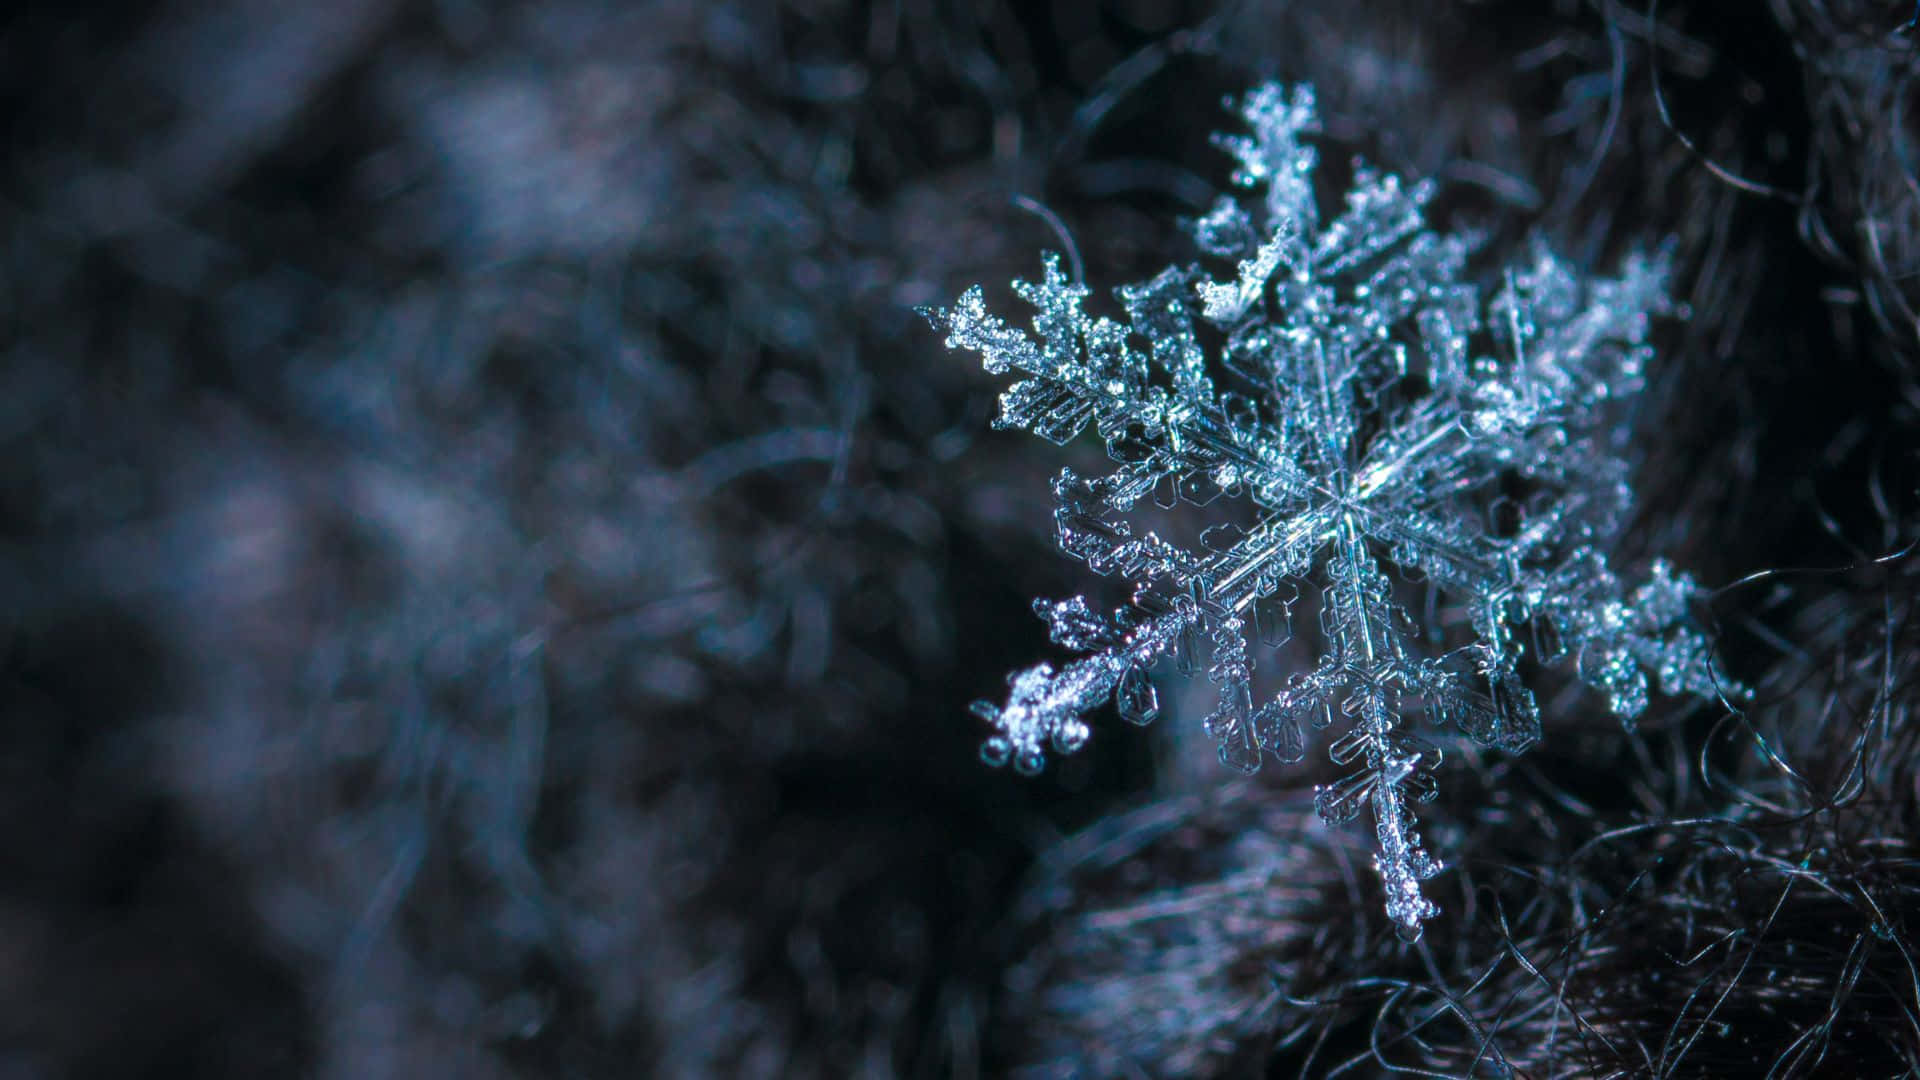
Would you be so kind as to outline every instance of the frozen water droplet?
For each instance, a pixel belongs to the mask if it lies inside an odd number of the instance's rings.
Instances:
[[[1298,716],[1282,708],[1279,702],[1270,702],[1254,715],[1254,725],[1263,746],[1283,762],[1298,762],[1305,757],[1305,738]]]
[[[1243,726],[1219,744],[1218,755],[1223,764],[1249,776],[1260,769],[1260,752],[1250,732]]]
[[[1012,754],[1013,749],[1011,741],[1003,735],[995,735],[986,739],[981,746],[980,755],[983,762],[992,767],[1000,767],[1007,764]]]
[[[1134,724],[1143,725],[1151,723],[1158,716],[1159,708],[1156,689],[1143,668],[1134,664],[1123,674],[1116,687],[1115,694],[1116,707],[1122,718]]]
[[[1073,753],[1082,748],[1090,736],[1090,727],[1078,719],[1068,719],[1060,724],[1053,734],[1053,746],[1061,753]]]

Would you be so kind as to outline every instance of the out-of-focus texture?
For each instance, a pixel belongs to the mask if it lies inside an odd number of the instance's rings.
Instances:
[[[0,1071],[9,1076],[545,1077],[1304,1073],[1410,1065],[1453,1075],[1882,1075],[1915,1059],[1913,631],[1915,248],[1912,13],[1869,3],[1452,3],[1019,4],[172,0],[158,5],[20,5],[0,20],[0,94],[9,118],[0,196]],[[1035,783],[982,770],[965,705],[1045,643],[1024,602],[1058,575],[1040,493],[1057,460],[983,428],[993,393],[910,309],[1023,271],[1060,226],[1099,281],[1138,278],[1177,250],[1173,218],[1206,209],[1220,99],[1268,77],[1317,85],[1332,165],[1351,152],[1441,184],[1435,211],[1507,252],[1534,227],[1587,266],[1669,234],[1690,319],[1664,342],[1639,419],[1641,511],[1619,556],[1668,551],[1719,595],[1721,657],[1757,694],[1736,720],[1659,701],[1632,740],[1570,696],[1542,691],[1551,752],[1471,763],[1424,827],[1460,864],[1431,884],[1448,915],[1415,950],[1394,940],[1345,839],[1307,821],[1308,770],[1219,794],[1196,703],[1170,697],[1158,734],[1113,739]]]

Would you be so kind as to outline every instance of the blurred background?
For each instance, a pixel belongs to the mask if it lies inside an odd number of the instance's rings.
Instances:
[[[1864,0],[1232,2],[174,0],[14,6],[0,27],[0,943],[0,1078],[1378,1075],[1903,1075],[1920,1054],[1912,663],[1916,259],[1913,12]],[[1365,841],[1311,820],[1312,764],[1230,783],[1174,683],[1153,729],[1099,722],[1091,748],[1030,782],[981,767],[968,703],[1049,650],[1029,600],[1105,588],[1052,549],[1049,476],[1097,454],[988,430],[996,386],[912,312],[982,281],[1007,315],[1005,284],[1070,238],[1097,292],[1191,257],[1177,226],[1225,182],[1222,98],[1270,77],[1318,86],[1325,158],[1439,179],[1438,223],[1486,230],[1488,275],[1538,233],[1598,272],[1671,237],[1688,318],[1665,325],[1638,424],[1640,512],[1618,558],[1665,553],[1708,585],[1725,663],[1759,691],[1748,713],[1662,700],[1631,738],[1584,697],[1543,686],[1548,743],[1517,762],[1455,755],[1426,832],[1455,865],[1435,891],[1447,913],[1410,949],[1380,919]]]

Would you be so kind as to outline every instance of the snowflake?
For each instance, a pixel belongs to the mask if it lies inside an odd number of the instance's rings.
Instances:
[[[1233,180],[1253,198],[1222,197],[1190,230],[1207,257],[1238,261],[1236,277],[1220,282],[1193,264],[1115,290],[1129,324],[1085,314],[1086,287],[1067,280],[1050,254],[1042,281],[1013,286],[1037,311],[1034,337],[990,315],[977,285],[951,308],[925,310],[950,347],[978,351],[990,373],[1016,372],[996,422],[1064,445],[1091,423],[1119,468],[1095,479],[1064,469],[1054,483],[1059,544],[1098,573],[1118,575],[1135,586],[1129,605],[1103,616],[1081,598],[1035,602],[1056,643],[1085,655],[1057,669],[1046,662],[1013,674],[1006,704],[973,706],[993,728],[982,757],[1030,774],[1043,767],[1045,746],[1072,753],[1089,738],[1085,715],[1111,698],[1122,717],[1144,725],[1159,712],[1149,667],[1170,654],[1184,674],[1204,665],[1219,702],[1204,724],[1225,764],[1252,773],[1265,755],[1300,761],[1309,729],[1343,728],[1328,753],[1351,773],[1315,792],[1319,815],[1337,825],[1371,809],[1388,916],[1410,940],[1437,910],[1419,885],[1442,866],[1423,846],[1409,804],[1432,799],[1439,746],[1409,729],[1407,714],[1422,705],[1435,726],[1453,724],[1482,745],[1517,754],[1540,737],[1539,711],[1519,667],[1569,658],[1627,723],[1646,706],[1648,670],[1668,694],[1726,691],[1703,636],[1686,623],[1695,583],[1658,560],[1636,586],[1623,581],[1603,555],[1631,502],[1619,405],[1642,387],[1649,317],[1668,313],[1664,257],[1631,256],[1617,278],[1582,278],[1538,243],[1487,304],[1463,274],[1472,239],[1428,231],[1422,211],[1432,192],[1359,164],[1343,212],[1322,223],[1317,199],[1312,90],[1265,85],[1241,103],[1251,134],[1217,139],[1239,162]],[[1303,586],[1319,592],[1318,662],[1256,705],[1248,634],[1283,645]],[[1387,563],[1466,614],[1472,640],[1434,656],[1445,627],[1417,630]],[[1137,515],[1184,504],[1229,510],[1187,544],[1135,529]]]

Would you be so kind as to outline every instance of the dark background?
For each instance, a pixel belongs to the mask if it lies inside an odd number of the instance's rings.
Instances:
[[[0,1077],[378,1077],[1376,1075],[1394,1065],[1442,1075],[1903,1076],[1917,1058],[1913,610],[1916,202],[1912,11],[1870,2],[984,3],[172,0],[164,4],[22,5],[0,19],[0,774]],[[1229,784],[1174,684],[1153,729],[1098,722],[1090,750],[1029,782],[981,767],[969,702],[1048,649],[1027,602],[1092,586],[1051,544],[1048,476],[1090,452],[987,431],[995,386],[911,311],[984,281],[995,298],[1061,239],[1019,196],[1057,213],[1097,285],[1135,280],[1188,253],[1176,226],[1224,181],[1221,98],[1269,77],[1317,84],[1331,169],[1355,155],[1442,184],[1436,219],[1488,230],[1488,274],[1536,232],[1595,269],[1671,236],[1689,319],[1666,324],[1637,424],[1639,512],[1618,558],[1667,554],[1717,593],[1706,611],[1729,668],[1759,691],[1746,714],[1662,699],[1630,738],[1584,697],[1542,686],[1549,740],[1517,762],[1452,754],[1427,834],[1452,864],[1427,941],[1404,948],[1379,916],[1364,841],[1311,821],[1311,764]]]

